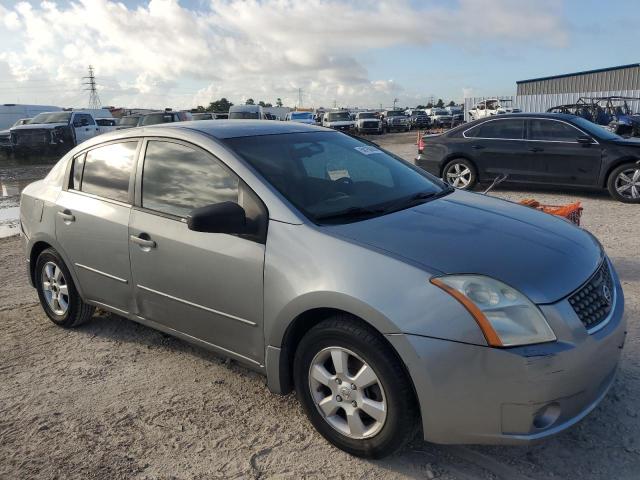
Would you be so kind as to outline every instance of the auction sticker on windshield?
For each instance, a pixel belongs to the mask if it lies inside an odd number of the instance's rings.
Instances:
[[[369,155],[383,152],[374,147],[370,146],[357,146],[359,147],[354,147],[355,149],[356,150],[365,155]]]
[[[333,181],[335,181],[341,178],[350,178],[350,176],[348,170],[344,169],[339,169],[341,170],[331,170],[327,172],[329,176],[329,178]]]

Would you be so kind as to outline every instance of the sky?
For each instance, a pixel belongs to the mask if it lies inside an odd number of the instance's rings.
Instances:
[[[237,104],[251,98],[275,104],[278,97],[288,106],[298,105],[300,88],[303,106],[389,107],[395,98],[402,107],[428,103],[431,97],[460,102],[466,96],[514,95],[518,80],[640,62],[639,43],[640,0],[163,0],[76,0],[20,1],[0,0],[0,103],[22,103],[80,107],[87,105],[89,96],[82,84],[89,64],[94,66],[101,104],[134,108],[191,108],[224,97]]]

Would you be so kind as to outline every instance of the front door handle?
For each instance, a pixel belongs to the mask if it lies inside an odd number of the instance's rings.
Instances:
[[[472,145],[472,148],[476,150],[484,149],[486,147],[482,145]]]
[[[70,223],[75,221],[75,217],[69,210],[65,210],[63,211],[58,211],[57,214],[62,218],[65,223]]]
[[[144,238],[140,236],[130,235],[130,240],[144,249],[148,249],[155,248],[156,246],[156,242],[150,239]],[[145,235],[146,237],[146,234],[142,234],[140,235]]]
[[[544,151],[544,149],[540,147],[533,147],[528,150],[531,152],[532,152],[536,153]]]

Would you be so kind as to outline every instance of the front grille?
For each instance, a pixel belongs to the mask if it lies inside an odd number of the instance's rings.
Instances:
[[[607,318],[613,306],[614,290],[613,282],[607,261],[605,260],[601,265],[593,276],[575,293],[569,299],[570,303],[583,324],[588,330],[594,328]]]
[[[34,146],[44,145],[50,143],[50,135],[49,130],[29,130],[31,131],[13,132],[12,137],[13,143],[17,145]]]
[[[363,128],[378,128],[378,122],[376,121],[367,121],[363,122]]]

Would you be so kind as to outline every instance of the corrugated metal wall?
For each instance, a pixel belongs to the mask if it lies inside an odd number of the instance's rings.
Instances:
[[[581,97],[623,96],[640,98],[640,89],[635,90],[600,91],[596,92],[591,91],[580,93],[546,94],[506,96],[480,97],[465,98],[465,120],[469,121],[468,112],[477,102],[493,98],[512,100],[510,104],[514,107],[520,108],[523,112],[530,112],[537,113],[546,112],[549,108],[560,105],[575,103]],[[629,105],[634,112],[640,112],[640,100],[628,101]]]
[[[560,94],[564,94],[573,92],[618,91],[629,89],[634,90],[640,90],[640,66],[634,66],[619,68],[596,72],[562,76],[557,78],[551,78],[528,81],[517,83],[517,95]]]

